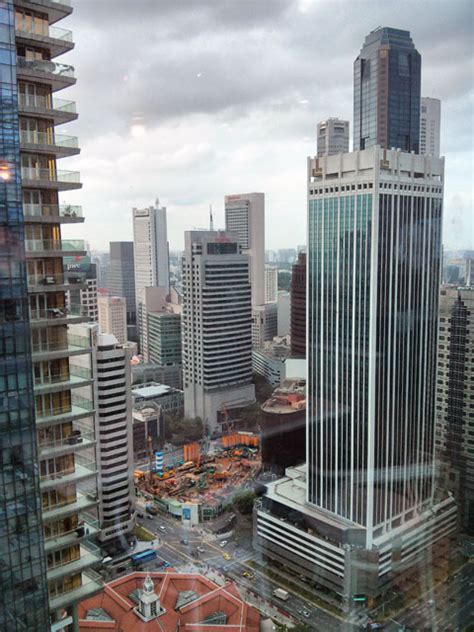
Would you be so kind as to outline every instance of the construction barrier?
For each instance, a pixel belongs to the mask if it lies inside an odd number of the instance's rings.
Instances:
[[[223,436],[221,440],[224,448],[231,448],[240,445],[251,447],[259,447],[259,437],[253,433],[241,432],[237,432],[229,435]]]
[[[184,462],[192,461],[196,464],[198,462],[200,454],[200,445],[196,442],[195,442],[184,445]]]

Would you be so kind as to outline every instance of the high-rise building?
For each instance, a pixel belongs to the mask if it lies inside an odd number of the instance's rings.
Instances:
[[[242,253],[248,256],[249,261],[250,277],[252,296],[252,306],[261,305],[265,302],[265,193],[250,193],[225,196],[225,211],[226,231],[237,233],[242,249]]]
[[[101,294],[98,299],[98,321],[100,328],[100,332],[104,334],[110,334],[114,336],[119,344],[124,344],[127,340],[126,299],[123,297],[111,296],[107,294]]]
[[[277,336],[285,336],[290,334],[291,303],[291,296],[289,292],[280,290],[277,297]]]
[[[441,100],[427,97],[421,97],[420,129],[420,142],[419,153],[432,155],[439,158],[440,152],[440,136],[441,114]]]
[[[0,49],[2,56],[2,104],[0,110],[0,232],[3,236],[0,248],[1,287],[0,294],[0,439],[2,458],[0,469],[0,547],[2,586],[0,597],[0,630],[48,630],[47,575],[41,518],[41,503],[34,407],[32,358],[28,309],[27,274],[25,255],[21,181],[21,164],[19,158],[20,141],[18,111],[19,106],[16,82],[17,63],[21,63],[15,53],[15,15],[12,2],[0,2],[2,25],[0,39]]]
[[[135,289],[137,304],[139,294],[145,287],[159,287],[164,288],[166,294],[169,294],[170,287],[169,280],[169,249],[167,237],[167,216],[165,207],[159,207],[159,199],[154,206],[143,209],[133,209],[134,258],[135,278]]]
[[[150,314],[157,314],[166,311],[166,290],[161,287],[146,287],[139,291],[137,298],[137,319],[139,334],[139,338],[140,354],[143,356],[144,362],[151,362],[150,357],[149,337],[150,331],[149,320]]]
[[[349,121],[336,118],[330,118],[318,123],[317,128],[317,153],[318,157],[326,155],[332,155],[340,153],[345,153],[349,151]]]
[[[414,581],[428,559],[446,555],[446,548],[456,528],[456,507],[453,498],[436,486],[434,454],[438,288],[440,275],[444,160],[374,147],[366,150],[308,161],[308,209],[307,466],[287,471],[287,478],[271,484],[256,513],[256,545],[265,553],[307,575],[339,595],[349,610],[356,594],[375,599],[400,580]],[[277,518],[291,511],[291,528]]]
[[[123,296],[126,300],[127,322],[128,331],[127,336],[127,340],[137,341],[136,322],[136,303],[135,280],[134,253],[134,247],[133,242],[110,242],[110,261],[107,282],[107,288],[112,296]]]
[[[274,265],[265,264],[265,303],[277,303],[278,281],[278,267]]]
[[[183,259],[183,279],[184,299],[182,316],[183,364],[183,375],[185,399],[185,415],[191,417],[200,417],[210,433],[219,432],[219,422],[232,414],[232,410],[255,402],[255,390],[252,382],[251,291],[249,280],[249,257],[242,253],[243,248],[240,237],[236,234],[220,231],[186,231],[185,236],[185,249]]]
[[[58,193],[81,188],[79,173],[57,169],[57,159],[79,154],[77,138],[56,132],[56,126],[76,120],[75,103],[54,98],[52,94],[75,84],[74,68],[56,61],[57,57],[73,48],[72,32],[50,26],[72,13],[68,2],[29,2],[14,0],[21,171],[33,363],[34,389],[41,497],[31,495],[24,506],[31,515],[31,534],[22,533],[12,551],[24,546],[21,542],[36,537],[34,519],[37,506],[41,503],[51,622],[54,629],[66,629],[72,624],[77,601],[100,590],[100,581],[91,569],[102,560],[88,539],[99,532],[94,517],[98,501],[97,496],[92,381],[90,371],[78,367],[77,358],[91,355],[90,342],[87,338],[68,334],[68,325],[87,321],[81,310],[66,309],[66,293],[70,288],[64,276],[63,257],[86,255],[84,241],[63,239],[63,227],[83,221],[81,207],[59,204]],[[37,592],[36,583],[15,569],[12,575],[22,579],[23,595],[17,603],[26,604],[25,595]],[[40,568],[41,539],[37,538],[36,551],[31,551],[31,561]],[[3,2],[2,20],[12,7],[12,2]],[[16,525],[23,524],[18,505],[14,512]],[[27,427],[22,438],[23,450],[29,445]],[[14,468],[21,463],[21,456],[15,456],[11,461]],[[28,486],[34,485],[34,478],[21,483]],[[27,625],[28,629],[44,629],[44,626]],[[9,599],[9,608],[15,608],[14,601]],[[27,559],[28,554],[25,550],[21,559]],[[13,129],[11,119],[9,136]]]
[[[354,150],[361,150],[377,145],[387,149],[398,148],[404,151],[419,153],[421,69],[421,57],[415,47],[408,31],[385,27],[379,27],[368,35],[360,52],[354,63]]]
[[[180,365],[182,361],[181,328],[181,315],[170,312],[158,313],[150,312],[148,315],[148,341],[146,353],[148,362],[161,365]]]
[[[291,342],[291,356],[302,358],[306,357],[306,252],[299,252],[297,262],[293,265],[292,270],[291,287],[290,292],[291,296],[290,300],[291,308],[290,322]]]
[[[132,356],[132,348],[128,345],[120,345],[112,334],[99,334],[96,338],[97,343],[94,349],[94,367],[98,400],[97,418],[98,440],[97,454],[98,470],[100,541],[125,538],[133,533],[135,522],[133,473],[134,469],[133,452],[131,377],[130,361]],[[128,549],[127,542],[123,540],[124,546]]]
[[[259,349],[263,347],[265,342],[273,339],[278,334],[278,322],[277,318],[278,312],[276,302],[255,306],[252,309],[252,345],[255,349]]]
[[[436,448],[442,471],[444,485],[454,493],[459,505],[459,518],[462,528],[472,535],[474,531],[474,453],[471,445],[474,434],[474,420],[472,411],[474,404],[474,288],[454,288],[442,287],[440,297],[438,347],[437,418]]]

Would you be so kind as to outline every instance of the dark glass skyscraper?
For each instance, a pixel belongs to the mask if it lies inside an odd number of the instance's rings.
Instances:
[[[111,295],[123,297],[126,299],[127,320],[127,334],[128,340],[137,341],[137,333],[136,329],[137,317],[135,283],[134,242],[110,242],[110,262],[108,272],[107,287]]]
[[[398,148],[404,151],[419,151],[421,72],[421,57],[416,49],[408,31],[384,27],[380,27],[367,36],[360,53],[354,63],[354,150],[367,148],[376,145],[386,148]]]
[[[0,1],[0,56],[1,80],[0,127],[0,560],[0,629],[14,631],[46,630],[48,626],[46,567],[42,532],[33,390],[33,383],[24,242],[24,228],[20,168],[18,106],[16,77],[15,26],[12,0]]]

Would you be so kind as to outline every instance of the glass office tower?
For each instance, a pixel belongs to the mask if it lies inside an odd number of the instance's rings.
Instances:
[[[0,369],[0,575],[1,580],[0,603],[0,630],[16,631],[47,630],[48,618],[46,573],[42,532],[32,375],[32,367],[28,309],[19,149],[18,103],[17,98],[15,36],[13,4],[9,1],[0,1],[1,106],[0,111]]]
[[[404,151],[414,151],[419,154],[421,70],[421,57],[416,49],[408,31],[384,27],[379,27],[367,36],[360,53],[354,63],[354,150],[367,148],[376,145],[386,148],[398,148]]]

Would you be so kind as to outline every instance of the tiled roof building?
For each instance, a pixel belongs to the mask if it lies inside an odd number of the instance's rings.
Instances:
[[[260,615],[256,609],[243,602],[236,587],[229,582],[222,586],[201,575],[171,572],[151,573],[135,572],[106,584],[103,591],[97,595],[79,604],[79,632],[98,632],[102,631],[127,632],[191,632],[229,632],[258,632],[260,628]]]

